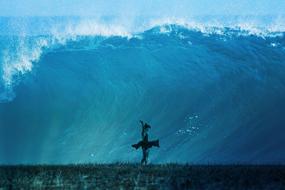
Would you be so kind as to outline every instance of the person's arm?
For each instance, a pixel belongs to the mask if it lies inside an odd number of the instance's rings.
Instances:
[[[141,119],[140,121],[142,129],[141,133],[142,139],[144,138],[145,134],[145,130],[144,125],[145,125],[143,121]]]
[[[144,125],[144,123],[141,119],[140,122],[143,127]]]

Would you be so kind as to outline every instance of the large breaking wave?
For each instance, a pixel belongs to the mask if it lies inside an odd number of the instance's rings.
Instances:
[[[207,23],[189,22],[182,20],[162,19],[140,24],[134,27],[114,23],[110,24],[89,19],[79,19],[55,21],[42,22],[35,18],[28,21],[1,18],[2,27],[0,39],[0,98],[1,154],[0,161],[4,163],[62,163],[95,161],[100,162],[125,161],[139,160],[140,154],[132,151],[129,145],[138,140],[139,134],[138,119],[144,119],[152,124],[151,137],[161,139],[162,147],[151,154],[151,159],[155,162],[196,162],[200,163],[215,162],[223,163],[228,162],[264,162],[269,163],[284,162],[285,157],[283,132],[284,134],[285,92],[285,49],[284,28],[277,22],[258,27],[248,23],[223,24],[216,22]]]

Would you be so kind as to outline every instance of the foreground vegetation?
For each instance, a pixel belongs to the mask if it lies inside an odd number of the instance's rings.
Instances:
[[[285,166],[231,165],[180,165],[176,164],[156,165],[142,166],[135,164],[88,164],[84,165],[43,165],[27,166],[23,165],[17,166],[0,166],[0,189],[259,189],[285,189]]]

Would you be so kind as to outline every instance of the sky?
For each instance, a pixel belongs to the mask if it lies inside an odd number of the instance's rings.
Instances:
[[[277,15],[284,14],[285,6],[285,0],[0,0],[0,16],[95,16],[110,15],[115,16],[120,15],[153,16],[161,15],[165,16],[177,16],[181,17],[201,15]]]

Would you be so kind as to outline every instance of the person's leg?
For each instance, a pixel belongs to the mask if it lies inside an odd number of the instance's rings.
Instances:
[[[142,165],[144,165],[145,161],[144,157],[143,159],[142,157],[141,164]]]
[[[145,165],[147,165],[148,161],[149,152],[148,148],[145,152]]]
[[[144,165],[142,164],[146,165],[147,160],[146,162],[147,157],[147,153],[146,149],[142,149],[143,155],[143,159],[142,157],[141,164]]]

